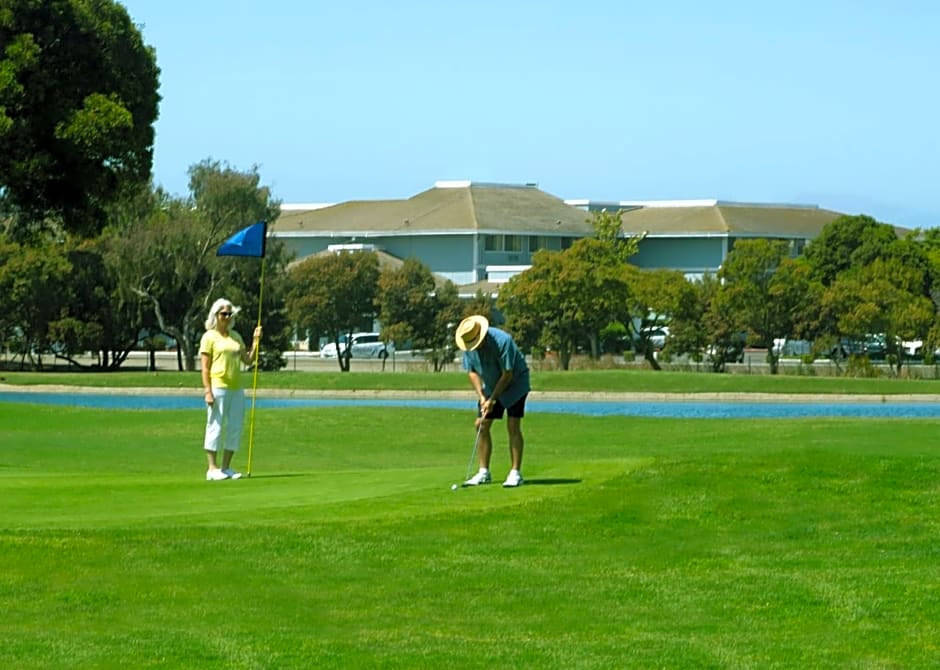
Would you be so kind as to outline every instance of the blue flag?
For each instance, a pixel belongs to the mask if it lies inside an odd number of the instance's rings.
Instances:
[[[217,256],[264,257],[265,251],[267,222],[261,221],[237,232],[222,244],[217,251]]]

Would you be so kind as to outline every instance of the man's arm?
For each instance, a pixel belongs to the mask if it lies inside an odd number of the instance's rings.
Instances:
[[[491,396],[487,399],[485,398],[481,401],[482,415],[486,416],[497,401],[503,392],[511,383],[513,378],[513,374],[512,370],[504,370],[493,389]]]
[[[486,399],[483,389],[483,381],[479,374],[472,370],[471,369],[468,373],[471,384],[478,396],[480,405],[482,406]]]

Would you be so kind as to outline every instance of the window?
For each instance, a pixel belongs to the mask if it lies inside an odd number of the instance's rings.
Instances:
[[[484,250],[490,252],[522,252],[524,239],[522,236],[514,235],[489,235],[485,237],[484,246]]]
[[[551,249],[550,240],[549,236],[529,236],[529,251],[534,253],[536,251],[543,249]]]

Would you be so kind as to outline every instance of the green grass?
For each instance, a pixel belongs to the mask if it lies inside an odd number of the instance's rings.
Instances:
[[[0,404],[0,666],[12,668],[444,668],[933,668],[940,653],[940,464],[933,421],[863,420],[671,420],[531,414],[526,420],[528,485],[513,491],[496,486],[450,491],[465,473],[474,436],[467,412],[383,408],[269,409],[257,414],[251,480],[205,483],[199,412],[105,410]],[[496,433],[495,471],[501,477],[507,462],[504,434]]]
[[[577,371],[532,371],[533,390],[548,392],[590,392],[716,393],[720,392],[882,394],[940,394],[940,380],[884,378],[849,378],[754,374],[722,374],[635,370],[581,370]],[[258,379],[258,389],[379,390],[465,390],[469,388],[465,373],[458,371],[438,373],[412,372],[281,372],[260,372]],[[46,384],[100,387],[190,388],[197,390],[202,386],[197,372],[118,372],[109,373],[70,372],[0,372],[0,383],[27,386]]]

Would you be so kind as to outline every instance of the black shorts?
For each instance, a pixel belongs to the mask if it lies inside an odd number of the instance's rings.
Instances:
[[[508,413],[508,416],[512,418],[523,418],[525,414],[525,404],[527,397],[526,393],[514,404],[507,409],[503,405],[498,399],[494,406],[490,411],[486,418],[493,420],[499,420],[503,418],[504,412]],[[478,416],[480,416],[479,409]]]

